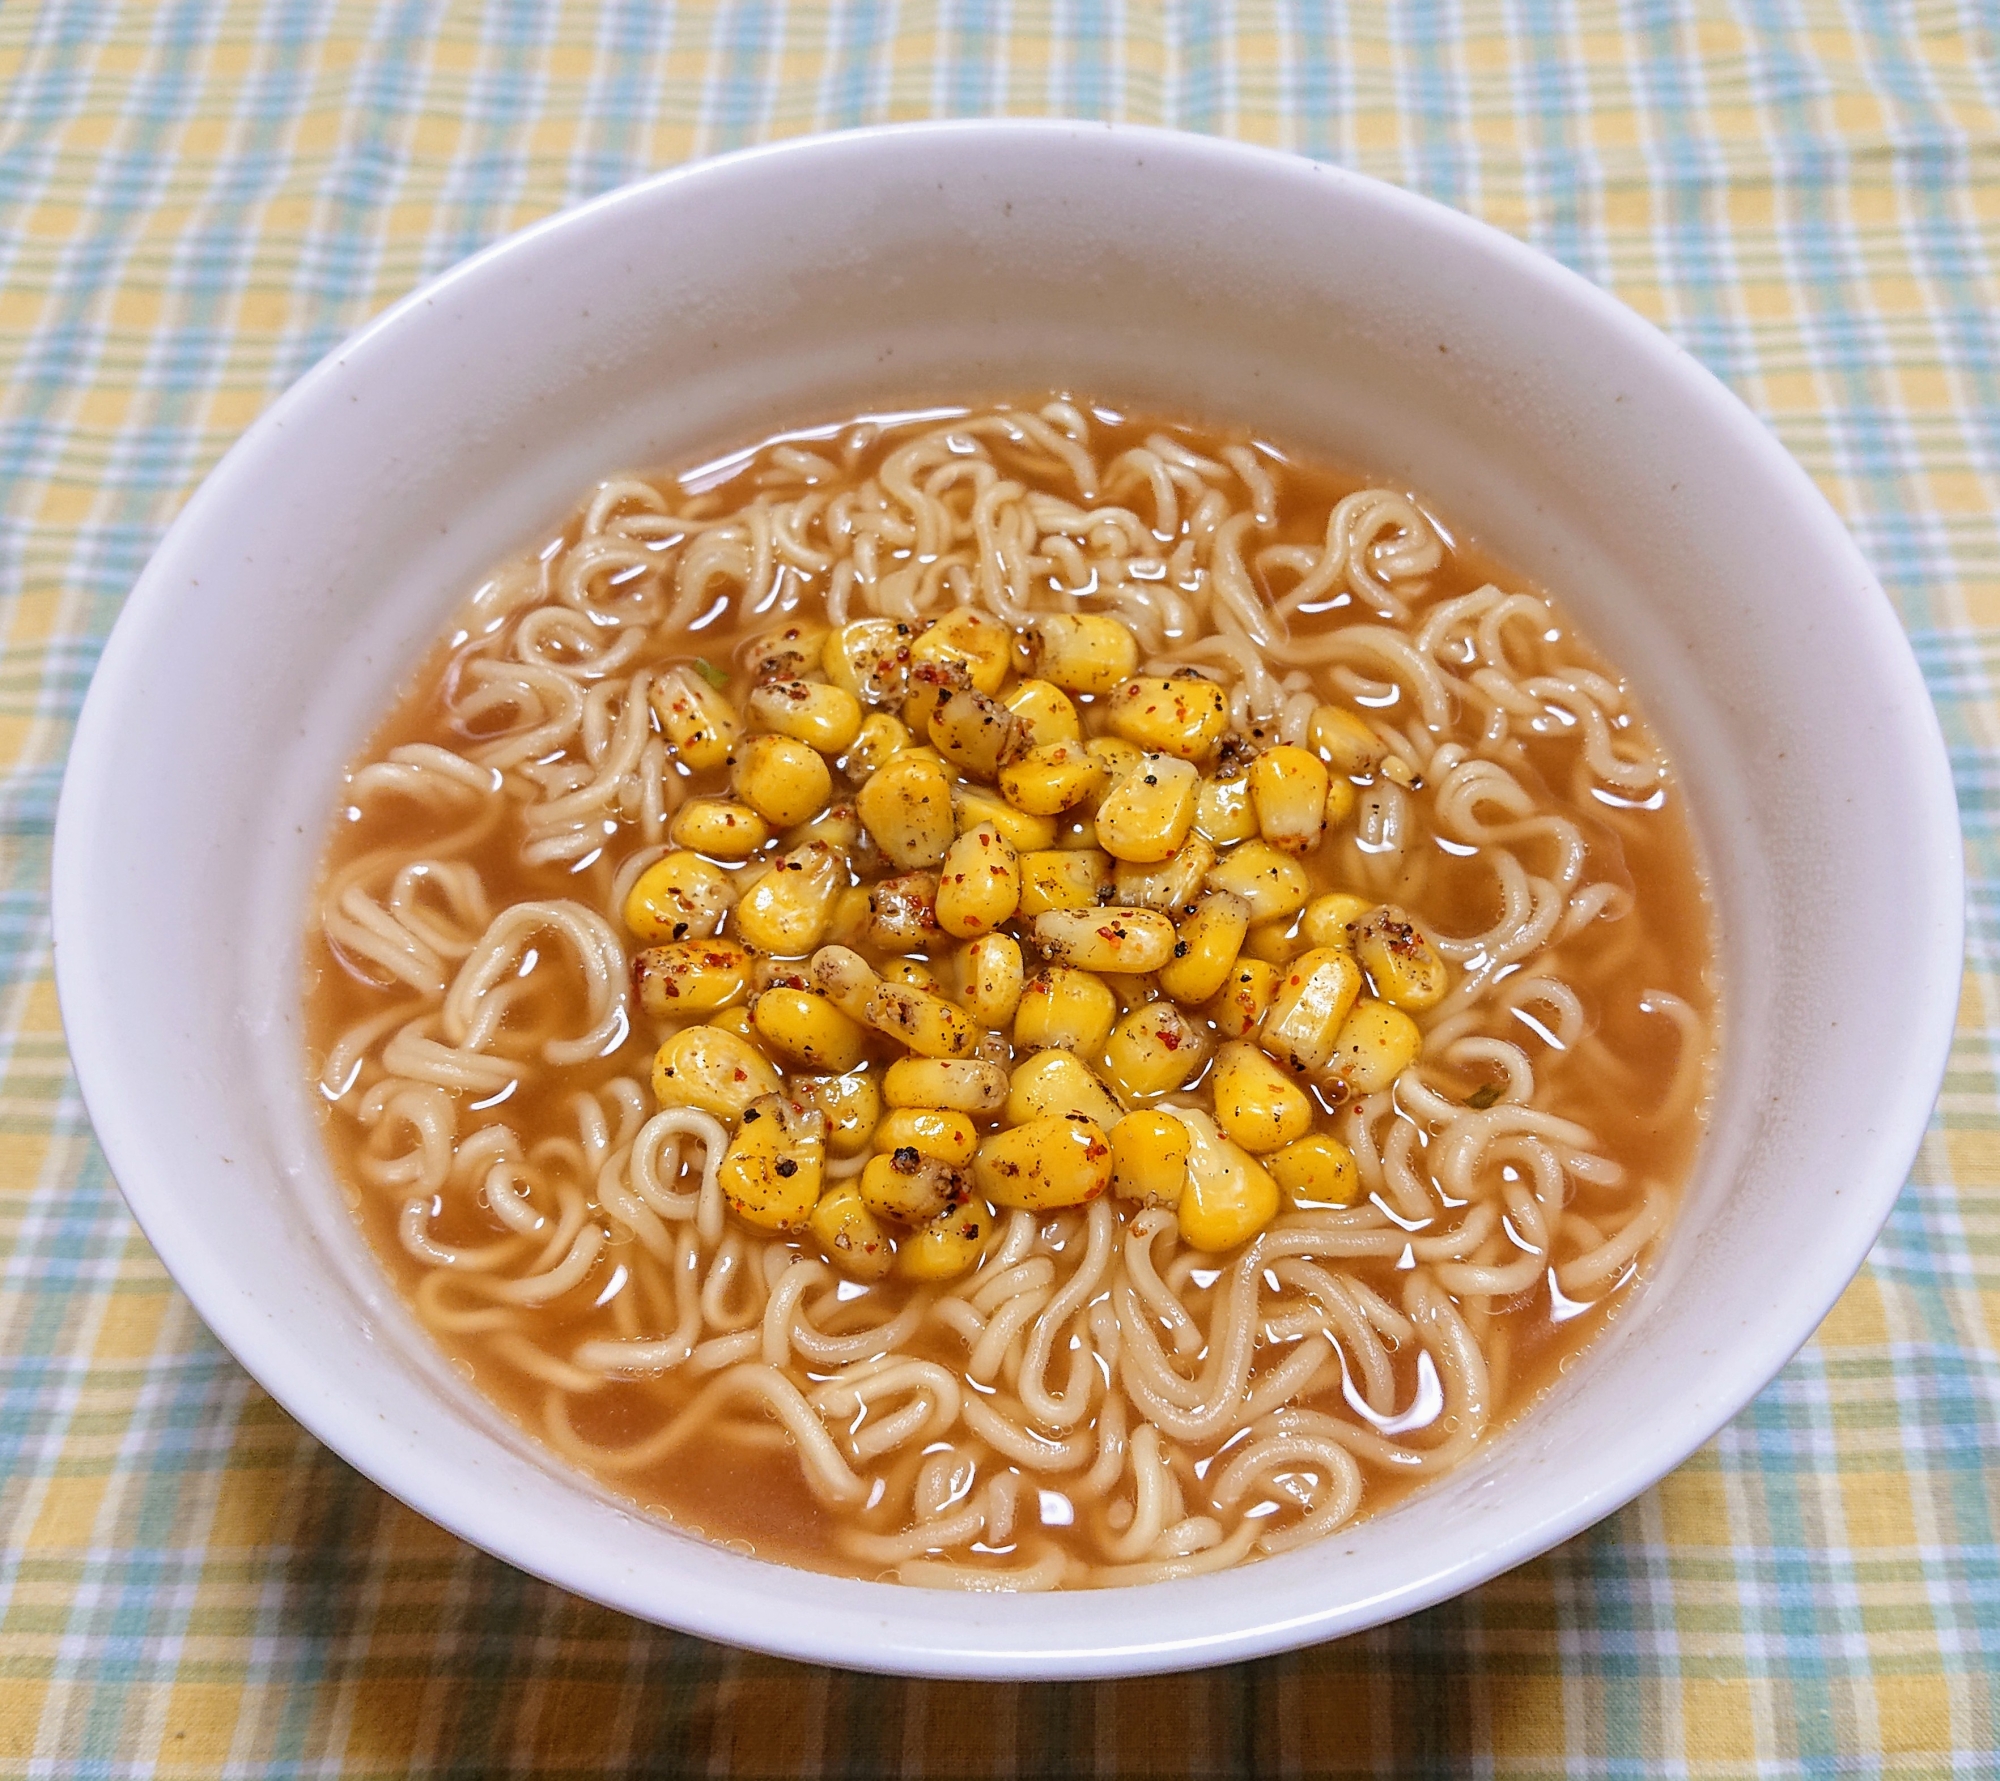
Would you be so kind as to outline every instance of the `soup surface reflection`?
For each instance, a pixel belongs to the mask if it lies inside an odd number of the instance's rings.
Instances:
[[[1140,1582],[1219,1568],[1314,1540],[1455,1464],[1546,1389],[1640,1280],[1698,1146],[1717,1014],[1708,904],[1674,776],[1621,680],[1548,601],[1453,537],[1416,497],[1297,459],[1266,442],[1065,400],[855,421],[776,439],[688,473],[620,476],[476,591],[348,775],[310,925],[308,1031],[334,1168],[415,1315],[478,1386],[577,1466],[680,1526],[783,1563],[930,1585],[1027,1588]]]

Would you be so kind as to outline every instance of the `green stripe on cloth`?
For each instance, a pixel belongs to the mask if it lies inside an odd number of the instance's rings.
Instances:
[[[1106,0],[737,0],[719,5],[523,0],[49,0],[0,10],[0,1776],[790,1776],[1918,1776],[2000,1773],[2000,531],[2000,35],[1983,0],[1577,0],[1116,4]],[[775,1663],[631,1624],[476,1555],[391,1502],[306,1438],[217,1350],[131,1226],[90,1137],[67,1065],[51,986],[46,881],[54,797],[75,713],[118,603],[189,489],[263,406],[367,315],[498,234],[651,169],[754,141],[883,119],[1039,113],[1129,119],[1228,134],[1338,161],[1456,203],[1558,256],[1656,320],[1765,416],[1846,517],[1898,605],[1940,709],[1963,802],[1973,909],[1960,1029],[1938,1117],[1881,1244],[1809,1348],[1723,1435],[1659,1487],[1582,1538],[1456,1602],[1346,1642],[1209,1674],[1113,1684],[1008,1688],[884,1681]]]

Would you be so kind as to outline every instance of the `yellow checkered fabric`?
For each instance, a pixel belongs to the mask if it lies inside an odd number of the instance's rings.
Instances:
[[[158,0],[23,0],[0,9],[0,1416],[0,1776],[459,1776],[1921,1776],[2000,1773],[2000,1097],[1994,1076],[2000,716],[2000,26],[1990,0],[1344,0],[1206,6],[1190,0],[602,0]],[[1871,1263],[1805,1352],[1727,1432],[1655,1491],[1570,1545],[1449,1605],[1347,1642],[1210,1674],[1116,1684],[989,1687],[883,1681],[759,1660],[622,1620],[522,1577],[418,1521],[305,1438],[216,1348],[135,1233],[89,1135],[66,1062],[50,977],[46,883],[51,812],[71,723],[118,603],[188,490],[261,407],[367,315],[472,249],[560,206],[667,163],[784,135],[887,119],[1000,113],[1098,115],[1225,133],[1339,161],[1458,204],[1562,258],[1656,320],[1764,415],[1844,513],[1898,603],[1943,716],[1965,811],[1974,907],[1958,1045],[1933,1133]],[[134,927],[144,935],[146,861],[132,861]]]

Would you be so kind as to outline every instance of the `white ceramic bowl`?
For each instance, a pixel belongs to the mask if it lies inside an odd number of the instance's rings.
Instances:
[[[253,427],[191,501],[141,578],[106,649],[75,740],[55,841],[58,974],[70,1045],[101,1143],[146,1234],[211,1328],[274,1396],[329,1446],[416,1509],[520,1567],[631,1613],[723,1640],[844,1666],[985,1677],[1110,1675],[1233,1660],[1357,1630],[1459,1592],[1597,1521],[1681,1461],[1775,1375],[1857,1269],[1902,1183],[1939,1083],[1958,987],[1962,880],[1954,799],[1934,715],[1886,598],[1811,483],[1743,407],[1656,331],[1576,276],[1463,216],[1337,169],[1191,136],[1059,124],[958,124],[858,132],[713,161],[626,188],[499,244],[392,309],[311,373]],[[619,466],[669,463],[779,427],[883,405],[1053,387],[1136,398],[1266,432],[1407,482],[1563,601],[1635,682],[1682,770],[1720,904],[1728,1019],[1714,1131],[1654,1278],[1548,1403],[1405,1507],[1302,1552],[1205,1579],[1052,1598],[961,1597],[793,1572],[683,1538],[566,1471],[464,1387],[387,1289],[330,1180],[306,1098],[297,986],[305,902],[341,768],[479,573]]]

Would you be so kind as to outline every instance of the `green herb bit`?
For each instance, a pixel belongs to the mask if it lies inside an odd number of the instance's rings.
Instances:
[[[1467,1098],[1465,1105],[1474,1110],[1487,1110],[1498,1102],[1502,1093],[1501,1085],[1489,1082],[1476,1090]]]
[[[728,673],[702,658],[696,658],[692,665],[694,669],[711,687],[720,690],[728,684],[730,677]]]

